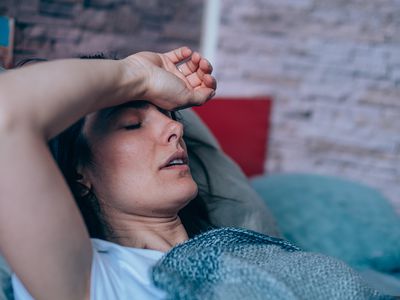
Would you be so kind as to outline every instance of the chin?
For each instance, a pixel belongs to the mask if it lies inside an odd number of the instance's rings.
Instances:
[[[174,188],[174,193],[173,191],[175,201],[177,201],[179,206],[182,208],[185,206],[198,195],[198,187],[196,183],[192,180],[190,182],[183,184],[182,183]]]
[[[195,186],[190,196],[189,197],[189,201],[193,200],[198,194],[198,188],[197,184],[194,184]]]
[[[196,183],[192,180],[190,180],[192,181],[183,187],[182,188],[182,196],[186,195],[185,196],[184,198],[186,198],[188,202],[192,200],[197,196],[198,192],[198,187]]]

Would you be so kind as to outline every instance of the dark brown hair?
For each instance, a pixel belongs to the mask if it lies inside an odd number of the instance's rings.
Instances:
[[[102,216],[101,208],[93,192],[80,183],[81,175],[76,172],[78,165],[85,166],[92,163],[92,151],[82,131],[85,121],[85,117],[81,119],[54,138],[48,142],[50,150],[69,186],[85,221],[87,228],[91,237],[106,239],[107,235],[111,232]],[[209,219],[207,210],[203,198],[199,196],[194,199],[184,208],[179,213],[182,222],[190,237],[210,229],[213,227]],[[195,155],[189,148],[189,155]]]
[[[76,172],[78,165],[85,166],[92,163],[92,152],[89,144],[82,130],[85,123],[85,116],[75,123],[48,142],[48,144],[52,154],[57,163],[69,186],[86,224],[88,230],[91,237],[105,239],[111,231],[104,220],[100,205],[94,193],[79,182],[81,175]],[[214,227],[210,221],[205,203],[204,198],[199,195],[178,213],[182,222],[190,237],[210,229]],[[91,56],[84,56],[80,58],[88,59],[105,59],[104,54],[98,54]],[[204,166],[198,156],[188,148],[189,156],[193,156]],[[171,113],[174,119],[179,121],[177,113]],[[209,182],[208,174],[206,168],[204,167],[204,172]],[[208,194],[203,190],[201,194]],[[43,61],[42,59],[38,60],[33,61]]]
[[[91,237],[96,238],[107,239],[107,235],[112,232],[105,221],[98,200],[93,192],[78,181],[83,178],[76,171],[78,166],[86,166],[92,163],[92,151],[88,142],[82,131],[85,123],[85,117],[83,117],[48,142],[49,148],[69,187],[72,192],[77,205],[80,210],[88,230]],[[188,147],[189,156],[197,160],[202,167],[208,183],[206,186],[199,186],[199,195],[178,213],[188,234],[190,238],[200,233],[208,230],[214,228],[210,220],[204,199],[217,199],[218,197],[212,196],[209,176],[206,168],[200,159],[193,150]],[[47,61],[47,59],[39,58],[28,58],[19,62],[16,66],[21,67],[27,64]],[[80,59],[110,59],[106,57],[101,53],[98,54],[81,56]],[[193,139],[189,139],[194,148],[202,143]],[[181,121],[178,113],[172,113],[174,120]],[[186,141],[190,138],[183,137]],[[117,59],[116,57],[112,57],[111,59]]]

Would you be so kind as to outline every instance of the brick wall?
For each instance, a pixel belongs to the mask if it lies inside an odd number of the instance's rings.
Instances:
[[[337,175],[363,182],[380,189],[400,209],[400,0],[387,0],[222,0],[220,37],[218,51],[217,74],[219,81],[219,95],[272,95],[275,101],[268,161],[266,165],[267,172],[307,172]],[[101,51],[122,56],[141,50],[162,51],[185,44],[198,50],[203,0],[9,0],[1,0],[0,14],[16,17],[15,61],[28,57],[44,57],[51,58],[68,57]]]
[[[222,0],[220,37],[217,55],[217,71],[219,82],[219,95],[271,95],[275,99],[268,161],[266,165],[267,172],[307,172],[342,176],[379,188],[395,205],[400,213],[400,0],[246,0]]]
[[[203,0],[176,0],[172,1],[154,0],[0,0],[0,15],[7,15],[16,18],[15,62],[28,57],[38,57],[55,58],[68,57],[97,52],[102,52],[123,57],[131,53],[143,50],[165,51],[184,44],[198,50],[200,39],[201,23],[203,4]]]

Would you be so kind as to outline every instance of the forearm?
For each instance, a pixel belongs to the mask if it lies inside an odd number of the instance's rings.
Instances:
[[[89,60],[69,59],[37,64],[8,72],[0,76],[0,113],[7,114],[13,126],[26,126],[38,131],[44,138],[49,139],[56,135],[80,118],[89,113],[111,105],[119,104],[143,93],[143,77],[140,71],[131,70],[126,72],[121,61],[105,60]]]

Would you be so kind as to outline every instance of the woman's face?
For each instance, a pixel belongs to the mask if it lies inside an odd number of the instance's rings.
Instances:
[[[185,144],[183,140],[183,128],[182,124],[172,119],[170,113],[144,101],[128,102],[122,106],[106,109],[88,115],[83,129],[93,154],[93,164],[80,171],[91,186],[105,213],[110,209],[115,212],[119,212],[143,216],[161,217],[175,214],[197,195],[197,185],[193,180],[187,162],[187,153]],[[172,165],[168,165],[174,158],[179,159]]]

